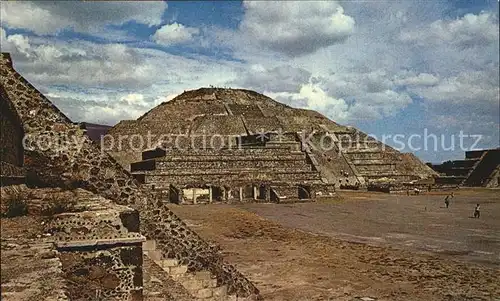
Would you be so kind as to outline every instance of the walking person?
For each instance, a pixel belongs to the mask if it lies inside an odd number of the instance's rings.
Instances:
[[[480,216],[480,206],[481,205],[477,204],[474,211],[474,218],[479,218]]]
[[[450,203],[450,201],[454,196],[453,191],[452,193],[446,196],[445,199],[445,207],[448,208]]]

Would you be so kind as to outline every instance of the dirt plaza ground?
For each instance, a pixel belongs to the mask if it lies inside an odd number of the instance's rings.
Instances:
[[[172,205],[171,209],[186,221],[205,238],[220,245],[226,258],[253,281],[261,291],[265,300],[358,300],[364,296],[379,300],[500,300],[500,190],[461,189],[456,191],[449,208],[444,208],[444,198],[447,192],[433,192],[415,196],[341,191],[338,199],[324,199],[313,203],[291,204],[250,204],[228,205],[219,204],[182,206]],[[481,219],[471,218],[476,203],[481,203]]]

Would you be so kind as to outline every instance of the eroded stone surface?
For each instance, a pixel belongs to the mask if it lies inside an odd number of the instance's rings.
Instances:
[[[201,88],[182,93],[170,101],[161,104],[136,120],[122,121],[112,128],[103,142],[104,147],[112,151],[114,156],[125,166],[135,161],[130,154],[131,150],[142,150],[153,148],[159,143],[169,147],[186,149],[193,146],[196,148],[228,146],[236,136],[247,136],[277,132],[281,133],[281,138],[308,145],[310,150],[308,156],[317,163],[317,168],[325,182],[339,186],[350,187],[381,179],[386,182],[401,182],[431,177],[436,174],[412,154],[403,154],[356,129],[340,125],[334,122],[317,112],[309,110],[292,108],[254,91],[238,89]],[[370,158],[376,158],[379,162],[369,162]],[[222,163],[227,161],[223,158],[218,158]],[[290,182],[297,181],[290,177]],[[201,164],[199,170],[204,170]]]
[[[31,217],[20,217],[11,219],[2,219],[1,235],[2,239],[1,244],[1,300],[21,301],[42,300],[61,301],[70,300],[66,293],[66,287],[61,262],[58,257],[59,253],[51,242],[44,242],[39,238],[44,233],[39,219]]]
[[[26,165],[30,183],[68,187],[81,187],[123,205],[128,205],[138,210],[141,216],[141,232],[148,237],[157,239],[161,251],[189,266],[190,270],[208,269],[223,283],[227,284],[230,292],[238,292],[241,296],[258,295],[258,289],[232,266],[224,262],[219,252],[203,240],[175,215],[153,194],[142,189],[116,161],[97,147],[77,125],[73,123],[37,90],[12,68],[9,55],[3,54],[0,60],[1,82],[9,101],[15,109],[24,128],[28,147]],[[51,147],[42,149],[39,145],[40,141],[51,143]]]
[[[24,158],[24,152],[22,143],[23,131],[21,124],[14,107],[11,103],[7,101],[7,95],[3,87],[0,87],[0,160],[0,186],[20,184],[24,182],[24,170],[22,169]]]

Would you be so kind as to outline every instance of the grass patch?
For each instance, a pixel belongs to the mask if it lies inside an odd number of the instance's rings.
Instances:
[[[15,217],[24,216],[28,214],[28,207],[27,202],[31,195],[29,192],[23,191],[14,191],[5,196],[5,210],[2,214],[3,217],[10,217],[8,218]]]

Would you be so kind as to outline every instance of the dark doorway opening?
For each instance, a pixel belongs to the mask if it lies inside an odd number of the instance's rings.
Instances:
[[[168,198],[170,203],[180,204],[181,202],[181,195],[180,190],[175,187],[172,185],[170,185],[169,188]]]
[[[224,200],[224,192],[223,188],[219,187],[212,187],[212,199],[213,201],[217,201],[219,202]]]
[[[299,200],[309,199],[311,198],[310,187],[306,186],[298,186],[298,196]]]
[[[259,187],[258,194],[257,198],[260,200],[266,200],[267,194],[267,190],[266,185],[262,184]]]

